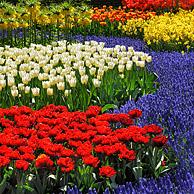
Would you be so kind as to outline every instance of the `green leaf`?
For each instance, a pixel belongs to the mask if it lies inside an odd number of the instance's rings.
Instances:
[[[143,178],[142,177],[143,168],[141,167],[133,167],[133,173],[137,181],[139,178]]]
[[[33,188],[28,185],[23,185],[23,188],[31,192],[35,191],[34,190],[34,188]]]
[[[113,104],[107,104],[102,108],[101,112],[103,113],[108,110],[111,109],[117,109],[119,107],[117,105]]]

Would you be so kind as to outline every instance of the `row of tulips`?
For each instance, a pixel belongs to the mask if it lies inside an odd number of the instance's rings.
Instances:
[[[0,173],[4,175],[0,177],[1,182],[0,187],[1,193],[9,193],[13,192],[22,193],[28,192],[45,193],[59,192],[56,188],[66,191],[68,185],[70,186],[77,185],[82,191],[86,191],[91,187],[96,188],[99,192],[108,187],[113,188],[125,181],[133,181],[142,177],[148,177],[152,176],[157,177],[170,169],[176,162],[172,152],[171,148],[166,145],[168,138],[163,133],[163,129],[158,126],[153,124],[142,127],[135,126],[135,123],[142,114],[140,110],[136,109],[129,111],[128,114],[100,114],[102,107],[95,106],[91,106],[84,112],[69,112],[65,106],[56,106],[51,104],[39,110],[34,111],[28,107],[23,106],[19,107],[14,106],[7,109],[0,109]]]
[[[137,18],[148,19],[156,14],[153,12],[145,12],[140,11],[128,10],[125,7],[121,8],[115,9],[111,6],[109,7],[103,6],[103,9],[93,8],[95,9],[90,9],[87,7],[76,8],[62,4],[58,6],[42,7],[38,0],[33,3],[29,4],[24,7],[20,5],[13,6],[13,5],[6,3],[0,3],[0,12],[1,16],[0,25],[1,45],[5,45],[8,44],[12,46],[28,46],[31,42],[45,44],[57,39],[58,40],[62,38],[70,39],[72,34],[81,34],[85,35],[89,33],[95,34],[120,35],[117,27],[119,22],[125,22],[132,18]]]
[[[171,13],[166,13],[162,15],[155,16],[148,20],[134,19],[128,20],[125,24],[119,23],[119,29],[123,31],[127,36],[137,37],[141,38],[152,48],[156,50],[176,50],[181,51],[190,50],[194,48],[194,35],[193,37],[194,29],[194,11],[187,11],[181,10],[175,14]]]
[[[18,104],[21,105],[28,105],[33,104],[38,108],[49,103],[53,103],[62,104],[68,106],[70,110],[85,110],[88,105],[95,104],[101,105],[110,104],[120,105],[130,98],[136,99],[140,96],[153,92],[157,89],[156,84],[156,75],[148,71],[146,64],[151,62],[152,58],[148,54],[141,52],[137,52],[131,47],[127,47],[118,45],[113,48],[105,48],[103,42],[89,41],[82,43],[69,44],[65,41],[54,42],[52,45],[45,46],[32,44],[29,48],[11,48],[7,46],[5,48],[1,47],[0,52],[0,98],[1,106],[5,107]]]
[[[126,6],[126,7],[131,9],[146,10],[153,10],[170,9],[177,8],[190,9],[194,7],[194,0],[156,0],[158,1],[154,0],[122,0],[122,4]]]
[[[104,5],[102,9],[96,8],[94,8],[94,10],[92,14],[91,15],[91,20],[92,20],[91,24],[92,28],[90,28],[90,34],[102,34],[110,36],[120,36],[121,33],[119,29],[118,31],[118,27],[119,23],[124,24],[129,20],[134,19],[140,19],[147,20],[155,16],[156,14],[156,12],[141,11],[135,10],[129,10],[124,7],[122,8],[120,7],[116,9],[113,9],[112,6],[107,7],[105,6]],[[93,29],[93,26],[95,26],[95,30],[91,30]]]
[[[109,20],[111,23],[115,21],[124,23],[125,22],[128,20],[133,19],[141,18],[147,20],[145,19],[149,19],[157,14],[155,13],[157,12],[140,11],[136,10],[127,10],[125,7],[121,8],[121,7],[117,9],[113,9],[112,6],[106,7],[105,5],[102,9],[96,8],[94,8],[94,11],[91,16],[92,20],[95,21],[101,22],[101,24],[102,26],[103,24],[102,22],[105,22],[105,20]]]
[[[83,30],[84,26],[89,25],[91,22],[90,16],[93,11],[92,9],[84,8],[76,8],[71,6],[67,6],[62,4],[58,6],[52,6],[46,7],[41,6],[40,2],[36,1],[35,2],[25,6],[17,5],[15,6],[11,4],[7,3],[0,3],[0,16],[1,14],[0,23],[0,33],[1,37],[0,40],[2,45],[8,44],[12,46],[29,46],[31,42],[44,44],[49,43],[54,40],[59,40],[61,36],[65,37],[69,34],[71,29],[71,33],[79,33]]]
[[[103,6],[101,10],[97,8],[84,10],[72,7],[68,8],[63,5],[54,7],[42,8],[38,2],[27,6],[24,8],[20,8],[20,6],[14,6],[7,4],[2,4],[0,8],[1,19],[0,26],[0,43],[3,47],[7,44],[13,46],[29,46],[32,42],[36,43],[47,44],[55,40],[65,39],[72,40],[74,34],[81,34],[85,36],[88,34],[102,34],[111,36],[116,35],[127,35],[133,37],[138,37],[142,39],[152,48],[158,50],[166,49],[169,50],[187,50],[193,47],[193,17],[194,19],[193,11],[184,11],[182,10],[175,14],[167,13],[157,16],[156,12],[138,11],[134,11],[125,7],[116,9],[110,6],[109,7]]]

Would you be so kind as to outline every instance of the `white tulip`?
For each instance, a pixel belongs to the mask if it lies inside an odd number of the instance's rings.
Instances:
[[[29,73],[30,78],[32,79],[36,77],[38,77],[39,73],[39,71],[33,70],[32,69]]]
[[[56,78],[57,82],[64,82],[64,77],[60,75],[57,75]]]
[[[87,67],[91,67],[92,65],[90,60],[85,60],[85,64]]]
[[[101,81],[99,81],[99,80],[94,78],[93,80],[92,80],[95,87],[100,87]]]
[[[50,69],[47,65],[42,68],[44,72],[45,73],[49,73]]]
[[[48,96],[52,96],[53,94],[53,88],[47,88],[47,94]]]
[[[113,62],[109,62],[108,64],[108,68],[111,69],[113,69],[115,67],[115,63]]]
[[[95,75],[96,73],[96,68],[94,67],[92,67],[89,69],[90,75]]]
[[[3,65],[5,61],[5,59],[1,58],[0,59],[0,65]]]
[[[30,75],[26,73],[24,76],[23,74],[22,81],[25,85],[29,83],[31,80]]]
[[[65,83],[64,82],[61,82],[57,83],[57,86],[58,90],[64,90],[65,88]]]
[[[151,56],[147,56],[146,60],[147,62],[151,62],[152,61],[152,57]]]
[[[1,80],[5,79],[5,75],[0,74],[0,80]],[[0,48],[1,48],[1,47],[0,46]]]
[[[126,62],[122,59],[120,60],[119,61],[119,65],[124,65],[125,63]]]
[[[19,91],[20,90],[24,90],[25,88],[24,84],[23,83],[19,83],[18,86]]]
[[[72,76],[68,74],[66,76],[65,74],[66,81],[69,82],[72,78]]]
[[[43,61],[39,61],[39,65],[40,67],[44,67],[47,63],[47,61],[45,60],[41,60]]]
[[[126,65],[126,69],[129,70],[131,70],[133,66],[133,62],[132,61],[128,61]]]
[[[14,97],[18,96],[19,93],[17,89],[13,90],[11,88],[11,95]]]
[[[9,88],[12,90],[17,90],[18,89],[16,85],[14,85]]]
[[[85,75],[81,76],[81,83],[86,85],[88,82],[88,75]]]
[[[41,81],[45,80],[44,79],[44,74],[42,73],[41,72],[38,76],[38,80]]]
[[[31,89],[33,96],[39,96],[40,94],[40,88],[34,87],[36,88],[31,88]]]
[[[25,94],[29,94],[30,92],[30,86],[26,86],[25,89]]]
[[[2,79],[0,79],[0,87],[2,88],[6,87],[6,80]]]
[[[109,68],[107,67],[109,66],[104,66],[104,71],[107,72]]]
[[[133,62],[137,62],[138,60],[138,56],[133,56],[132,59]]]
[[[70,74],[72,77],[75,77],[76,72],[75,71],[71,71]]]
[[[76,82],[77,82],[76,78],[71,78],[69,81],[70,88],[71,87],[76,87]]]
[[[98,42],[96,41],[92,41],[94,40],[90,41],[90,45],[93,46],[97,46],[98,44]]]
[[[103,69],[99,68],[97,72],[97,76],[98,75],[102,77],[104,74],[104,67]]]
[[[60,66],[61,67],[57,67],[56,70],[59,75],[62,71],[62,67]]]
[[[118,69],[119,73],[123,73],[125,68],[125,65],[118,65]]]
[[[64,94],[66,97],[70,95],[71,94],[71,90],[65,90]]]
[[[137,60],[136,65],[142,68],[145,67],[145,61],[138,61]]]
[[[98,80],[101,80],[102,78],[102,76],[100,75],[98,75],[96,76]]]
[[[121,48],[121,51],[126,51],[126,47],[122,45],[120,48]]]
[[[54,74],[55,76],[57,72],[56,69],[51,69],[50,72],[50,74],[54,76]]]
[[[106,46],[105,45],[105,43],[103,42],[99,42],[99,45],[102,47]]]
[[[9,75],[7,80],[8,82],[8,86],[10,86],[10,87],[14,85],[15,84],[15,80],[14,77],[10,76]]]
[[[45,89],[49,88],[51,85],[50,81],[42,81],[42,87]]]
[[[80,66],[79,69],[79,73],[81,76],[85,75],[86,71],[85,67]]]

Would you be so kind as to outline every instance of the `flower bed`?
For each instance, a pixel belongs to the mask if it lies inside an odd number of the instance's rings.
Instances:
[[[184,11],[182,10],[175,14],[169,13],[165,13],[165,14],[153,17],[149,20],[135,19],[128,20],[125,25],[124,25],[120,23],[119,28],[123,30],[128,36],[141,37],[142,37],[145,42],[154,50],[167,50],[171,51],[173,50],[184,51],[193,49],[193,34],[192,36],[193,25],[194,11]]]
[[[131,9],[146,10],[158,10],[178,8],[189,9],[193,7],[194,5],[194,1],[192,0],[175,0],[177,1],[171,0],[156,0],[158,1],[152,0],[122,0],[122,4],[126,6]]]
[[[94,41],[86,42],[84,44],[76,43],[71,45],[64,41],[59,41],[53,45],[45,46],[32,44],[30,48],[11,48],[9,47],[1,48],[0,55],[0,92],[1,90],[0,99],[2,107],[14,105],[26,105],[35,104],[36,108],[40,108],[48,103],[53,103],[67,105],[70,110],[85,110],[88,105],[95,104],[103,106],[107,104],[114,104],[118,106],[131,98],[137,99],[140,96],[153,92],[157,89],[155,86],[156,75],[148,71],[145,66],[147,62],[151,62],[151,57],[145,53],[141,52],[135,52],[132,47],[125,47],[118,45],[113,48],[104,48],[104,42],[98,43]]]
[[[2,17],[0,24],[0,44],[4,46],[0,48],[0,179],[0,193],[72,193],[163,193],[193,193],[194,178],[193,107],[193,69],[194,53],[189,51],[193,49],[193,37],[192,33],[193,11],[178,10],[179,5],[185,9],[192,7],[192,1],[135,1],[126,1],[128,7],[116,8],[103,6],[102,9],[84,7],[74,8],[65,3],[58,6],[43,7],[35,0],[29,0],[25,7],[15,6],[5,3],[0,3],[0,13]],[[118,36],[127,35],[133,37],[144,39],[145,42],[127,38],[86,36],[90,34]],[[165,50],[177,50],[182,52],[166,52]],[[165,52],[156,52],[150,49],[162,50]],[[135,11],[129,8],[137,8],[141,11]],[[145,12],[150,9],[156,12]],[[69,41],[58,41],[65,38]],[[15,45],[22,48],[11,48]],[[31,44],[32,42],[41,44]]]
[[[190,10],[186,11],[181,9],[177,9],[176,13],[168,12],[169,10],[162,9],[157,11],[162,1],[157,1],[155,11],[139,10],[128,9],[126,6],[117,8],[103,6],[102,9],[97,8],[83,7],[77,8],[63,4],[59,6],[44,7],[38,2],[32,3],[21,9],[21,5],[14,6],[9,4],[4,3],[0,4],[0,13],[2,14],[2,18],[0,21],[0,45],[4,46],[8,44],[12,46],[23,47],[28,46],[32,43],[39,43],[44,45],[49,44],[53,41],[64,39],[72,40],[74,35],[81,34],[85,36],[94,34],[94,35],[117,36],[125,36],[136,37],[144,40],[152,49],[159,50],[173,50],[184,51],[193,49],[193,17],[194,11]],[[133,4],[148,9],[143,4],[150,5],[145,1]],[[165,6],[169,7],[167,2]],[[172,0],[172,4],[176,3]],[[193,2],[189,2],[190,6]],[[154,4],[155,1],[150,3]]]
[[[192,121],[193,109],[192,95],[193,87],[193,69],[194,53],[192,52],[183,54],[176,52],[155,52],[148,49],[144,42],[137,40],[126,38],[110,38],[104,37],[88,36],[86,40],[92,39],[101,42],[101,41],[105,42],[105,47],[113,47],[119,42],[125,46],[132,45],[135,49],[149,53],[153,59],[154,67],[150,67],[150,69],[158,74],[160,86],[159,90],[154,95],[147,95],[138,100],[136,103],[133,101],[129,101],[123,106],[119,110],[115,110],[115,113],[126,113],[130,110],[136,108],[143,110],[143,114],[139,121],[139,125],[141,126],[153,123],[163,126],[169,135],[169,143],[174,149],[179,160],[179,164],[176,171],[170,173],[166,176],[156,179],[143,179],[137,184],[126,183],[125,185],[118,187],[115,191],[116,193],[123,192],[147,193],[152,192],[157,193],[170,193],[168,192],[177,193],[192,193],[194,181],[193,174],[194,169],[193,140],[194,134]],[[76,187],[71,191],[77,192]],[[76,37],[81,41],[83,37]],[[110,193],[107,191],[103,193]],[[95,193],[93,190],[91,193]]]
[[[171,148],[165,146],[168,139],[163,133],[163,129],[156,125],[147,125],[143,127],[135,126],[134,120],[142,116],[142,112],[137,109],[129,111],[128,114],[100,114],[101,108],[97,106],[91,106],[84,112],[69,112],[65,106],[55,106],[51,104],[41,109],[36,111],[24,106],[0,110],[0,165],[1,171],[4,175],[4,180],[13,187],[6,187],[6,185],[1,185],[0,189],[4,188],[4,192],[10,192],[15,190],[14,180],[17,185],[16,192],[26,189],[25,184],[29,186],[31,190],[44,192],[55,192],[56,186],[60,187],[76,185],[83,191],[87,191],[90,187],[95,188],[101,193],[107,187],[113,188],[127,181],[133,181],[143,177],[157,177],[170,169],[176,161],[172,154]],[[47,179],[53,177],[54,180],[46,181]],[[43,180],[42,186],[39,179]],[[115,124],[119,123],[120,127]],[[31,177],[30,181],[27,177]]]

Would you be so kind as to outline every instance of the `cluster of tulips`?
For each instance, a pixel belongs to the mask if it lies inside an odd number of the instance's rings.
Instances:
[[[28,105],[35,102],[36,107],[40,107],[49,103],[54,102],[67,105],[72,110],[80,109],[83,110],[92,103],[104,105],[108,103],[112,103],[118,105],[126,100],[130,98],[136,98],[136,95],[141,95],[149,93],[156,89],[153,83],[157,77],[152,73],[148,72],[145,66],[147,62],[151,62],[152,58],[148,54],[141,52],[137,52],[131,47],[127,48],[123,46],[118,45],[113,48],[105,48],[103,42],[99,43],[94,41],[86,42],[84,44],[80,43],[68,44],[67,41],[59,41],[47,46],[33,44],[28,48],[21,48],[0,47],[0,96],[1,106],[5,107],[13,104]]]
[[[194,0],[156,0],[158,1],[154,0],[122,0],[122,4],[128,8],[132,9],[143,10],[155,10],[166,9],[170,9],[168,10],[175,8],[189,9],[194,7]]]
[[[113,9],[113,7],[111,6],[107,7],[105,6],[104,5],[102,9],[96,8],[94,8],[94,12],[92,13],[91,17],[93,21],[97,21],[100,22],[101,25],[107,25],[107,21],[111,22],[111,23],[115,22],[115,21],[124,23],[128,20],[132,19],[141,18],[147,20],[145,19],[149,19],[157,13],[153,12],[147,12],[135,10],[127,10],[126,7],[120,7],[117,9]]]
[[[150,47],[156,50],[173,50],[175,49],[181,51],[187,51],[194,48],[194,43],[193,45],[194,38],[193,34],[194,24],[194,11],[181,10],[175,14],[171,13],[165,13],[161,15],[155,16],[148,20],[134,19],[128,20],[125,24],[119,23],[119,29],[123,31],[126,35],[130,36],[139,37],[143,39]]]
[[[59,40],[60,36],[65,36],[71,32],[74,33],[79,33],[79,27],[83,27],[90,24],[91,22],[90,16],[93,11],[92,9],[88,10],[89,9],[82,10],[81,8],[77,8],[70,6],[66,7],[66,6],[62,4],[58,6],[43,7],[38,0],[33,3],[29,4],[23,7],[20,5],[15,6],[11,4],[7,3],[0,3],[0,16],[1,14],[0,23],[0,34],[1,36],[0,41],[3,46],[7,44],[14,46],[23,46],[30,45],[31,42],[44,44],[47,42],[49,43],[55,39]]]
[[[77,185],[81,190],[85,192],[91,187],[95,188],[99,191],[108,187],[115,187],[121,180],[126,181],[138,179],[144,176],[152,176],[157,177],[161,174],[170,169],[169,164],[172,162],[166,151],[171,149],[166,144],[168,140],[167,136],[163,135],[163,129],[158,126],[153,124],[142,127],[135,126],[135,122],[142,114],[141,110],[136,109],[129,111],[128,114],[101,114],[101,107],[97,106],[91,106],[84,112],[69,112],[65,106],[56,106],[51,104],[39,110],[33,110],[28,107],[23,106],[19,107],[14,106],[6,109],[0,109],[0,169],[1,175],[4,171],[4,178],[0,185],[0,190],[8,193],[13,192],[19,193],[25,191],[36,191],[39,193],[52,193],[56,187],[60,188],[69,185]],[[120,122],[121,127],[115,125]],[[125,176],[130,173],[132,176]]]

